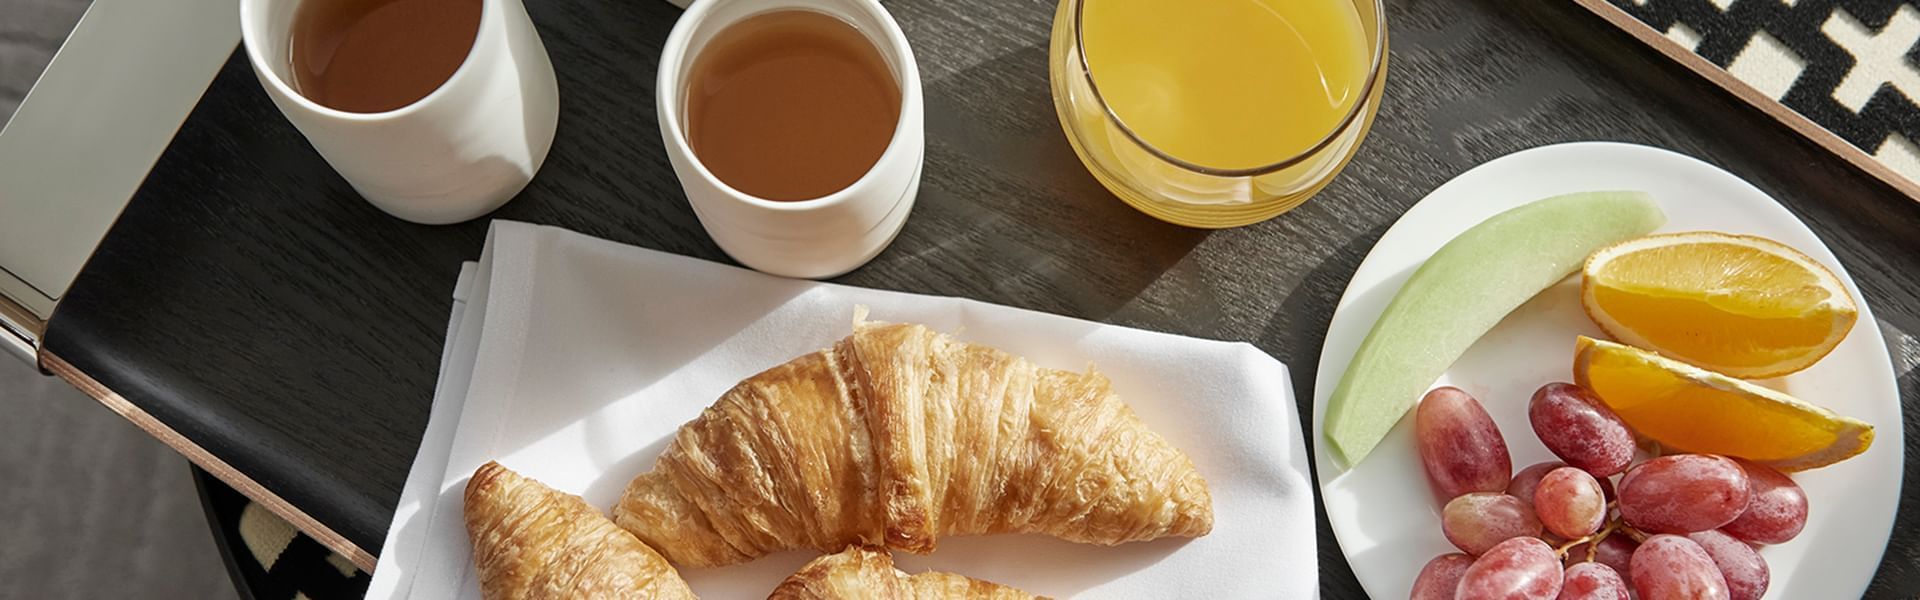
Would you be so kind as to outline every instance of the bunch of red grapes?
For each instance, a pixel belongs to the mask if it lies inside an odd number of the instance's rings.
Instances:
[[[1528,415],[1534,433],[1561,461],[1531,465],[1515,474],[1504,438],[1479,401],[1460,389],[1445,386],[1427,393],[1416,412],[1417,445],[1432,488],[1444,503],[1441,526],[1446,538],[1462,551],[1433,558],[1417,575],[1411,593],[1412,600],[1493,599],[1566,600],[1690,599],[1759,600],[1769,585],[1769,569],[1754,545],[1782,543],[1798,536],[1809,511],[1805,494],[1791,479],[1770,467],[1709,454],[1674,454],[1641,460],[1633,431],[1588,389],[1569,383],[1548,383],[1533,394]]]

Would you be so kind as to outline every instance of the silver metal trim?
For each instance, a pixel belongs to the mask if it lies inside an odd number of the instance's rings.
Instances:
[[[37,364],[37,338],[25,324],[16,323],[5,314],[0,312],[0,346],[21,360],[31,365]]]

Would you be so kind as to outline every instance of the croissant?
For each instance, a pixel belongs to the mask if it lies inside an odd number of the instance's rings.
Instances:
[[[690,599],[695,597],[669,563],[631,534],[622,530],[577,496],[561,493],[491,461],[476,470],[465,490],[465,518],[485,599],[639,598]]]
[[[891,555],[884,550],[854,546],[838,554],[822,556],[810,562],[782,582],[772,593],[768,600],[862,600],[866,599],[921,600],[965,599],[972,600],[1023,600],[1044,599],[1011,587],[944,572],[929,572],[910,575],[895,568]]]
[[[800,357],[744,380],[677,432],[652,470],[631,481],[614,511],[614,520],[681,566],[715,566],[744,562],[775,551],[804,548],[832,553],[853,544],[922,553],[932,552],[940,535],[1040,533],[1071,541],[1108,545],[1173,536],[1196,537],[1211,531],[1212,511],[1208,487],[1186,456],[1146,427],[1112,390],[1105,376],[1048,369],[996,349],[957,341],[919,325],[856,321],[853,334],[827,349]]]

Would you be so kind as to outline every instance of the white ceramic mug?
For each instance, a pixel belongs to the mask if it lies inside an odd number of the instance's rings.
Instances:
[[[903,32],[876,0],[698,0],[683,14],[667,40],[657,75],[656,104],[664,145],[690,203],[705,229],[720,247],[738,262],[760,271],[788,277],[823,278],[839,275],[865,264],[889,244],[902,227],[917,193],[924,156],[923,104],[918,70]],[[900,89],[902,104],[894,135],[875,165],[852,185],[821,198],[801,201],[773,201],[752,196],[721,182],[693,153],[686,135],[685,112],[688,74],[695,59],[716,33],[745,18],[774,10],[807,9],[837,17],[864,33],[887,62]]]
[[[272,100],[318,151],[365,199],[391,215],[417,223],[440,224],[469,220],[496,209],[523,189],[544,161],[553,140],[558,112],[558,90],[553,68],[521,0],[484,0],[478,30],[467,58],[441,86],[413,104],[381,113],[350,113],[329,108],[299,94],[291,84],[289,35],[296,12],[302,3],[327,0],[240,0],[241,31],[252,66]]]

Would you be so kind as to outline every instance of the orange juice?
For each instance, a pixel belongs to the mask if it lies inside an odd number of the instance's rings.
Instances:
[[[1099,94],[1121,122],[1146,143],[1171,156],[1201,166],[1222,169],[1248,169],[1274,164],[1309,150],[1336,129],[1358,101],[1370,72],[1369,48],[1351,0],[1084,0],[1081,22],[1085,61]]]
[[[1149,215],[1180,225],[1210,228],[1232,227],[1264,221],[1299,205],[1330,183],[1356,152],[1379,107],[1386,74],[1386,31],[1379,0],[1062,0],[1054,21],[1049,66],[1054,103],[1069,143],[1095,178],[1122,200]]]

